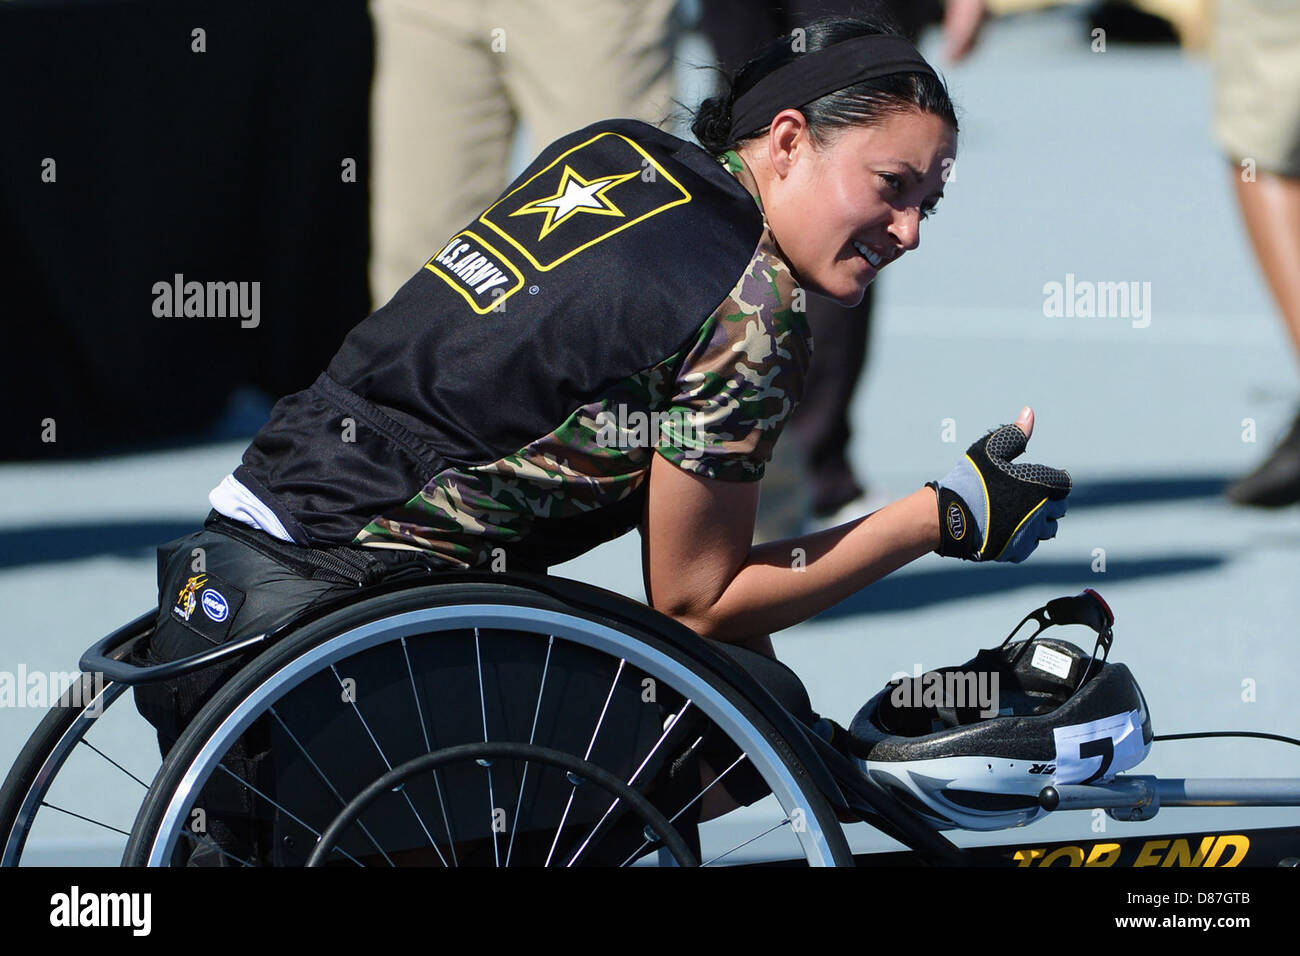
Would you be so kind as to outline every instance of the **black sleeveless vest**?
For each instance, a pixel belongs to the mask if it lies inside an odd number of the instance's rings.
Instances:
[[[233,475],[269,507],[300,545],[347,544],[378,513],[406,502],[444,467],[492,462],[556,428],[575,408],[598,397],[612,384],[681,350],[729,293],[750,261],[763,230],[762,216],[749,192],[703,149],[635,120],[599,122],[554,142],[514,181],[496,203],[443,244],[391,301],[353,328],[325,372],[308,388],[279,400]]]

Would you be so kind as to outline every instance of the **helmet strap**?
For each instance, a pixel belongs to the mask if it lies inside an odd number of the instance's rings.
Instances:
[[[1092,629],[1097,635],[1089,662],[1074,690],[1075,694],[1093,673],[1093,668],[1106,661],[1113,639],[1113,616],[1109,608],[1093,589],[1086,589],[1077,596],[1055,599],[1027,614],[999,646],[999,651],[1007,648],[1015,636],[1028,621],[1033,620],[1040,626],[1015,650],[1010,662],[1014,666],[1036,638],[1050,626],[1061,624],[1082,624]]]

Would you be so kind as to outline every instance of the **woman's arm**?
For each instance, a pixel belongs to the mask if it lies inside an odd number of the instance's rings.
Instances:
[[[737,644],[800,623],[940,545],[940,533],[935,492],[928,487],[861,519],[809,535],[751,546],[760,483],[719,481],[684,471],[655,453],[650,471],[646,510],[642,525],[645,584],[649,604],[708,638]]]

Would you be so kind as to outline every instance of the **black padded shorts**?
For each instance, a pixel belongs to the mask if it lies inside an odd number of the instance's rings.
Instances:
[[[203,529],[158,547],[159,608],[144,664],[175,661],[232,640],[275,629],[312,605],[358,590],[363,583],[374,583],[410,564],[429,565],[423,554],[389,549],[338,548],[316,549],[289,543],[212,511]],[[168,682],[138,686],[135,691],[137,709],[158,731],[160,748],[164,757],[189,722],[215,690],[248,662],[246,658],[235,658]]]

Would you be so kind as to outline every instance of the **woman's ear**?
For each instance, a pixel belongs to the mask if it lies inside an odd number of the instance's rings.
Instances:
[[[767,137],[768,151],[768,158],[777,177],[783,179],[788,175],[794,164],[802,158],[802,152],[807,150],[809,143],[807,121],[798,109],[785,109],[774,117]]]

